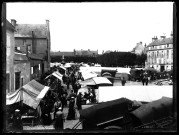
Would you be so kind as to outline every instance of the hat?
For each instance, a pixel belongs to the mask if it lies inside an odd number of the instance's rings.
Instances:
[[[15,112],[20,112],[20,110],[18,109],[16,109]]]

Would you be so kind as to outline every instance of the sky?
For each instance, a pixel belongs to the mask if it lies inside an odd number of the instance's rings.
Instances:
[[[46,24],[45,20],[50,20],[51,47],[51,51],[73,51],[74,49],[79,50],[83,49],[84,50],[90,49],[91,50],[98,50],[99,55],[103,50],[105,51],[109,50],[114,51],[114,50],[121,51],[131,51],[135,47],[138,42],[148,45],[152,41],[152,37],[156,36],[159,38],[163,35],[169,37],[173,28],[173,2],[80,2],[62,3],[58,2],[44,3],[33,2],[29,3],[25,2],[18,2],[14,3],[7,3],[6,8],[6,17],[9,22],[13,19],[17,20],[17,24]]]

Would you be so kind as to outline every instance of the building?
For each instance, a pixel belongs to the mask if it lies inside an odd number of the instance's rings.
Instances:
[[[102,54],[105,54],[113,52],[114,51],[109,50],[105,51],[103,50]]]
[[[48,71],[50,68],[50,50],[51,46],[50,39],[50,35],[49,20],[46,20],[46,24],[17,24],[16,20],[12,19],[11,22],[11,23],[15,28],[16,31],[14,36],[15,38],[15,44],[16,50],[20,51],[21,52],[27,56],[30,62],[30,74],[31,72],[30,80],[35,79],[37,80],[40,79],[41,74]]]
[[[141,55],[143,53],[145,53],[145,49],[146,45],[144,45],[143,47],[142,42],[137,43],[136,45],[131,52],[132,53],[136,53],[134,54]]]
[[[30,77],[30,62],[27,56],[26,55],[15,48],[14,51],[14,60],[13,58],[14,64],[14,69],[15,79],[14,77],[15,81],[15,89],[13,90],[17,90],[18,89],[22,86],[26,84],[30,81],[31,77],[30,79],[31,75]]]
[[[56,52],[51,52],[51,56],[74,56],[74,52],[69,52],[65,51],[61,52],[60,51]]]
[[[15,28],[10,22],[6,20],[6,93],[9,93],[14,91],[18,89],[22,86],[30,81],[30,63],[26,55],[27,54],[24,54],[20,51],[16,49],[15,44],[15,40],[14,36]]]
[[[91,49],[85,50],[80,49],[82,50],[75,50],[74,48],[74,55],[77,56],[83,56],[96,57],[98,56],[98,49],[97,51],[89,50]]]
[[[8,93],[14,90],[15,86],[14,88],[14,61],[13,63],[14,55],[15,40],[14,37],[15,27],[9,22],[6,19],[6,93]]]
[[[147,54],[147,60],[145,64],[146,67],[153,67],[153,68],[158,70],[162,72],[162,71],[166,70],[170,70],[173,69],[173,34],[171,34],[171,37],[167,38],[165,37],[167,36],[161,36],[161,38],[159,39],[156,37],[152,38],[152,42],[148,45],[146,50]]]
[[[65,56],[63,57],[68,56],[85,56],[94,57],[98,56],[98,49],[97,51],[93,51],[89,49],[87,50],[81,50],[83,49],[79,50],[77,50],[73,49],[75,50],[71,52],[69,51],[70,52],[65,51],[61,52],[60,51],[56,52],[51,52],[51,55],[54,56]]]

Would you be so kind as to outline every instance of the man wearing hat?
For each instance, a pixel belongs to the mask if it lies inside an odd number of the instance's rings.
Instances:
[[[70,99],[69,104],[69,108],[67,118],[67,120],[75,120],[75,116],[76,114],[74,106],[75,102],[75,97],[72,96]]]

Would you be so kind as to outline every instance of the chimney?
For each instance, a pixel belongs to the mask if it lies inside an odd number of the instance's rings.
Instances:
[[[142,45],[142,42],[139,43]]]
[[[157,36],[155,36],[152,38],[152,42],[158,39]]]
[[[163,39],[167,36],[159,36]]]
[[[144,46],[146,49],[146,42]]]
[[[46,20],[47,31],[48,30],[49,32],[49,20]]]
[[[15,19],[11,19],[11,23],[15,28],[16,26],[16,20]]]
[[[172,38],[173,36],[173,30],[170,35]]]

